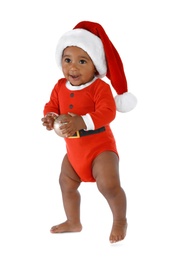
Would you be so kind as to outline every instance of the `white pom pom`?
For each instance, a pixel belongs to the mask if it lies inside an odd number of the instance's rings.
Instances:
[[[135,108],[135,107],[137,103],[137,99],[134,95],[129,92],[126,92],[121,95],[117,95],[115,98],[116,107],[117,111],[122,112],[128,112]]]

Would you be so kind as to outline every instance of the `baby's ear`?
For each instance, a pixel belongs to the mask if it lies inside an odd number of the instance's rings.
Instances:
[[[95,72],[95,76],[98,76],[99,74],[96,68],[95,67],[95,71],[93,72]]]

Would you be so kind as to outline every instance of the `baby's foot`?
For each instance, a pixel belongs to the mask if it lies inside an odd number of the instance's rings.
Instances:
[[[80,223],[76,224],[74,224],[68,221],[67,221],[65,222],[64,222],[58,225],[52,227],[50,230],[51,233],[56,233],[71,232],[80,232],[82,229],[82,225]]]
[[[121,221],[114,221],[113,224],[111,232],[109,239],[111,243],[115,243],[124,239],[126,235],[127,225],[127,221],[125,220]]]

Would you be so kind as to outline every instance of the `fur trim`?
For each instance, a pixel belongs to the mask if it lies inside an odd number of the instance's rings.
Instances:
[[[86,30],[82,29],[74,29],[64,34],[60,39],[57,45],[56,52],[56,61],[59,67],[61,68],[61,63],[63,51],[66,47],[71,46],[76,46],[82,48],[89,55],[93,62],[99,74],[100,75],[96,75],[101,78],[105,76],[107,71],[107,68],[105,56],[103,45],[101,39],[97,36]]]
[[[120,95],[117,95],[115,98],[116,107],[117,111],[122,112],[128,112],[135,108],[136,104],[137,104],[137,100],[135,96],[129,92],[126,92]]]

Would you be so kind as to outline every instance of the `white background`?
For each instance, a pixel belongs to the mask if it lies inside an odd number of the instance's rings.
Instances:
[[[0,104],[1,123],[0,148],[1,152],[0,175],[0,259],[6,260],[15,259],[21,260],[36,259],[83,259],[134,259],[138,260],[155,259],[168,259],[172,260],[177,258],[176,247],[177,219],[176,200],[176,179],[177,169],[176,165],[177,143],[176,111],[177,113],[176,96],[177,41],[176,28],[177,22],[175,1],[111,0],[107,1],[57,0],[32,1],[20,0],[15,1],[1,0],[0,7]],[[55,47],[60,36],[65,32],[72,29],[81,20],[88,20],[98,22],[103,26],[122,57],[128,82],[129,90],[138,97],[138,105],[132,112],[125,114],[118,113],[112,126],[117,142],[120,158],[120,170],[122,185],[127,195],[128,204],[127,213],[129,225],[126,240],[111,246],[108,240],[112,222],[112,217],[106,201],[99,193],[95,184],[83,183],[80,189],[82,198],[81,211],[82,223],[84,227],[81,233],[51,235],[49,231],[50,227],[65,220],[58,180],[62,158],[65,153],[64,139],[60,138],[53,132],[47,132],[41,123],[43,108],[48,99],[53,86],[62,75],[55,62]]]

